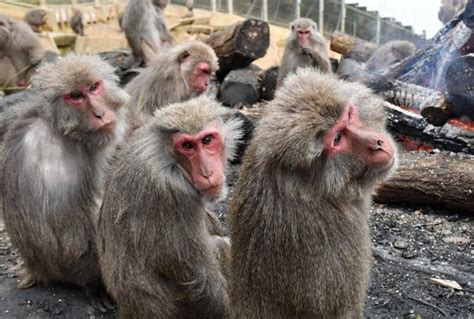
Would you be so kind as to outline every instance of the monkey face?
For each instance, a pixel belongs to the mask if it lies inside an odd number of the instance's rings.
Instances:
[[[88,86],[84,86],[67,94],[64,95],[64,102],[68,105],[80,111],[84,119],[93,130],[101,131],[107,133],[113,132],[116,126],[116,117],[115,112],[111,110],[105,99],[105,90],[103,81],[98,81]]]
[[[215,197],[220,195],[224,187],[225,175],[224,173],[226,161],[224,141],[219,129],[215,126],[210,126],[205,129],[193,135],[182,133],[175,133],[172,138],[174,150],[177,155],[177,162],[184,176],[196,189],[199,192],[205,196]]]

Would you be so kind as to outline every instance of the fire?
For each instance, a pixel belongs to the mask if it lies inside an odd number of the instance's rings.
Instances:
[[[432,147],[422,143],[422,142],[416,139],[410,138],[406,136],[401,136],[400,138],[399,136],[399,141],[403,143],[408,151],[423,151],[430,152],[434,149]]]
[[[470,120],[466,119],[457,118],[453,118],[453,119],[448,120],[448,123],[452,125],[471,132],[474,132],[474,122]]]

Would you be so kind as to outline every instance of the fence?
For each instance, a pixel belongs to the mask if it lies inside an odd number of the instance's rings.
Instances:
[[[381,18],[376,11],[369,11],[355,4],[346,4],[344,0],[225,0],[194,0],[194,7],[208,10],[240,15],[240,16],[258,18],[282,26],[288,26],[290,22],[298,16],[310,18],[317,22],[325,35],[329,36],[336,31],[341,31],[362,39],[379,43],[384,43],[391,40],[398,39],[408,40],[421,45],[426,42],[425,36],[415,34],[411,27],[407,27],[390,18]],[[126,2],[126,0],[18,0],[16,1],[32,4],[68,4],[95,3]],[[174,4],[185,5],[186,0],[170,0]]]

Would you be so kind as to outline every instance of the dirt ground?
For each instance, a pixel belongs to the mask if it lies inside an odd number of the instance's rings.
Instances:
[[[473,216],[451,211],[442,211],[425,207],[397,207],[374,204],[370,219],[374,252],[374,260],[372,274],[372,282],[366,302],[366,318],[474,318],[474,271]],[[2,221],[0,218],[0,318],[116,318],[116,312],[100,314],[94,312],[81,289],[76,287],[54,286],[48,287],[38,286],[25,290],[20,290],[15,287],[17,279],[7,270],[15,264],[15,254],[11,246]],[[436,278],[456,280],[464,290],[459,291],[439,286],[430,282],[430,278]],[[227,207],[227,200],[215,207],[214,211],[224,220]],[[234,167],[230,181],[235,180],[235,172],[238,167]]]

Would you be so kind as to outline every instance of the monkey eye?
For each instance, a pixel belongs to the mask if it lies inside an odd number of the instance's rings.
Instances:
[[[336,146],[341,142],[343,135],[342,131],[338,131],[336,134],[335,139],[334,137],[333,145]]]
[[[212,136],[210,135],[206,135],[202,140],[202,142],[204,145],[209,144],[212,140]]]
[[[71,99],[76,101],[84,97],[84,94],[80,91],[74,91],[70,93],[69,96]]]
[[[97,82],[93,84],[90,86],[90,91],[92,92],[96,91],[97,87],[98,89],[99,83],[100,82]]]
[[[190,142],[187,141],[182,143],[182,147],[187,150],[189,150],[193,149],[193,144]]]

